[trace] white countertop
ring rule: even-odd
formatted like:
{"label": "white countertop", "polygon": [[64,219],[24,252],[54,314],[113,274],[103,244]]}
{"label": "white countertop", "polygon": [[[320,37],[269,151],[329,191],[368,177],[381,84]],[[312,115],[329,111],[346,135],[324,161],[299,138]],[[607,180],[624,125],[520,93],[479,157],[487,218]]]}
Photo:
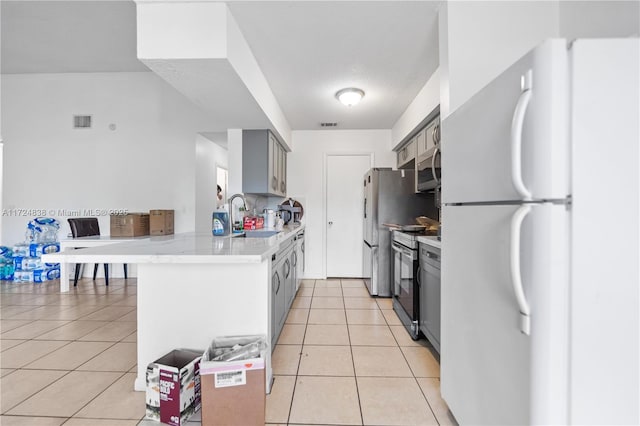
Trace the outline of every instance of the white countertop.
{"label": "white countertop", "polygon": [[441,242],[442,241],[438,240],[437,236],[418,236],[416,240],[420,243],[428,244],[432,246],[437,248],[441,248]]}
{"label": "white countertop", "polygon": [[[64,262],[69,263],[259,263],[277,251],[281,243],[291,237],[300,230],[304,229],[304,225],[298,226],[285,226],[282,232],[268,238],[261,238],[215,237],[208,233],[186,233],[163,236],[157,236],[137,237],[125,242],[115,242],[111,244],[43,255],[43,261],[50,263]],[[100,237],[103,241],[109,237]]]}

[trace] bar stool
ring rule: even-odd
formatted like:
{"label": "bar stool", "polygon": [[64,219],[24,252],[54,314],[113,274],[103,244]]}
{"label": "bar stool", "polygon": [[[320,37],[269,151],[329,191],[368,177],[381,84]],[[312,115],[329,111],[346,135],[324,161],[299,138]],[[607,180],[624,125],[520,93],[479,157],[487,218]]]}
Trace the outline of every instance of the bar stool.
{"label": "bar stool", "polygon": [[[73,238],[93,236],[100,236],[100,232],[99,228],[98,219],[93,217],[87,218],[69,218],[68,222],[70,226]],[[74,287],[77,286],[81,264],[75,264],[74,283]],[[108,285],[108,264],[104,264],[105,285]],[[94,264],[93,280],[95,281],[99,264]],[[127,264],[124,264],[124,279],[128,278]]]}

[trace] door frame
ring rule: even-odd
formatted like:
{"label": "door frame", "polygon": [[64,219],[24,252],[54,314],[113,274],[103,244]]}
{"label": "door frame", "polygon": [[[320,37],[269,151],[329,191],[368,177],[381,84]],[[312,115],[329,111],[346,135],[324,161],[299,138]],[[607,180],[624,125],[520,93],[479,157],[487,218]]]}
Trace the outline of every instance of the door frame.
{"label": "door frame", "polygon": [[327,190],[328,182],[328,163],[329,157],[348,156],[369,156],[370,160],[370,168],[374,167],[375,154],[371,151],[346,151],[342,152],[325,152],[323,155],[323,166],[322,189],[323,208],[322,217],[323,221],[322,234],[322,242],[323,246],[322,255],[322,275],[326,280],[327,276],[327,222],[328,194]]}
{"label": "door frame", "polygon": [[[226,203],[229,197],[228,191],[229,183],[229,173],[228,166],[223,164],[217,161],[215,165],[216,169],[216,185],[219,185],[218,176],[221,171],[225,176],[225,180],[224,184],[221,188],[223,193],[223,199],[221,200],[223,205]],[[218,200],[216,198],[216,205],[218,204]]]}

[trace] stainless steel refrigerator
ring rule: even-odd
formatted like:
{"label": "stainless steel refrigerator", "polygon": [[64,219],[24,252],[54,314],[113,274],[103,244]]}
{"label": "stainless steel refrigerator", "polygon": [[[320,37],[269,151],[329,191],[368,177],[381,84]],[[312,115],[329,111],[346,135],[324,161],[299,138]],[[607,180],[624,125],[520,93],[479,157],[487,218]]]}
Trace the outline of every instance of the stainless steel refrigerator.
{"label": "stainless steel refrigerator", "polygon": [[363,277],[370,294],[374,296],[391,297],[392,270],[391,266],[393,259],[391,252],[391,231],[382,223],[415,224],[415,218],[422,215],[433,216],[435,208],[433,194],[415,194],[415,170],[392,170],[388,168],[373,168],[364,175],[364,208]]}

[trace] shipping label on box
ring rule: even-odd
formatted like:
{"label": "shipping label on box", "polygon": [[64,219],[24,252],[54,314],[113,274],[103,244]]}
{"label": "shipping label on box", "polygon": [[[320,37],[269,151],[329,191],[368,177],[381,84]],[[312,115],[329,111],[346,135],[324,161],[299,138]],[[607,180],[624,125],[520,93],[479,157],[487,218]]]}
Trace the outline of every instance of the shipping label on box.
{"label": "shipping label on box", "polygon": [[241,369],[227,372],[218,372],[214,373],[214,387],[219,388],[224,387],[244,385],[246,384],[246,370]]}
{"label": "shipping label on box", "polygon": [[200,364],[201,352],[187,350],[175,350],[147,366],[146,379],[147,383],[146,394],[146,418],[174,426],[183,425],[193,413],[200,409],[201,401],[201,389],[199,368]]}
{"label": "shipping label on box", "polygon": [[263,370],[265,365],[263,358],[254,358],[253,359],[225,362],[206,361],[201,363],[201,375],[213,375],[214,379],[213,383],[215,388],[220,388],[232,386],[239,386],[247,384],[246,377],[247,371],[254,370]]}

